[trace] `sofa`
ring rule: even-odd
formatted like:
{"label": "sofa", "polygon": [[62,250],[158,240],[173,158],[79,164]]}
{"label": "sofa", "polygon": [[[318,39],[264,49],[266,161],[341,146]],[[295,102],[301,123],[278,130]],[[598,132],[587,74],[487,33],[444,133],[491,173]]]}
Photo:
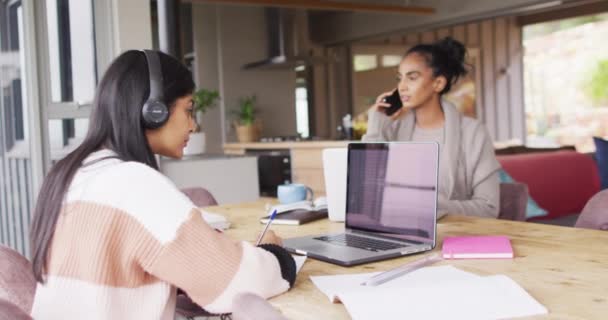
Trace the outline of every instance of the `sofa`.
{"label": "sofa", "polygon": [[547,211],[547,216],[527,219],[531,221],[570,226],[574,225],[578,216],[589,199],[600,191],[600,178],[596,162],[591,155],[579,153],[568,148],[568,150],[531,152],[527,149],[519,153],[497,152],[497,158],[505,171],[517,182],[524,183],[528,186],[529,195],[539,206]]}

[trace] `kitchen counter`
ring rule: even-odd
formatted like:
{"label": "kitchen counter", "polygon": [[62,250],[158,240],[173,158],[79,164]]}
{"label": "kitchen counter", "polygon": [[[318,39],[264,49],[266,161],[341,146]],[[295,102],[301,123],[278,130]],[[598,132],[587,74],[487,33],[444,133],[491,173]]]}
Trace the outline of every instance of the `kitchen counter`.
{"label": "kitchen counter", "polygon": [[230,143],[224,144],[224,150],[226,154],[245,155],[247,151],[266,150],[285,150],[289,152],[291,163],[291,180],[292,182],[305,184],[311,188],[316,196],[325,194],[325,187],[323,171],[322,156],[323,149],[328,148],[345,148],[350,141],[336,141],[327,140],[323,141],[295,141],[273,142],[235,143]]}
{"label": "kitchen counter", "polygon": [[215,154],[190,155],[179,160],[163,158],[160,162],[160,171],[170,179],[179,188],[202,187],[210,191],[220,204],[235,203],[246,201],[252,201],[259,198],[259,182],[257,168],[257,158],[252,156]]}
{"label": "kitchen counter", "polygon": [[161,157],[161,163],[170,162],[188,161],[205,160],[220,160],[236,158],[242,157],[246,157],[248,155],[232,154],[211,154],[203,153],[205,154],[191,155],[185,155],[180,159],[176,159],[165,157]]}
{"label": "kitchen counter", "polygon": [[250,149],[291,149],[295,148],[302,149],[334,148],[346,147],[350,141],[321,140],[320,140],[318,141],[294,141],[272,142],[263,142],[241,143],[228,143],[224,144],[224,150],[228,153],[232,153],[227,151]]}

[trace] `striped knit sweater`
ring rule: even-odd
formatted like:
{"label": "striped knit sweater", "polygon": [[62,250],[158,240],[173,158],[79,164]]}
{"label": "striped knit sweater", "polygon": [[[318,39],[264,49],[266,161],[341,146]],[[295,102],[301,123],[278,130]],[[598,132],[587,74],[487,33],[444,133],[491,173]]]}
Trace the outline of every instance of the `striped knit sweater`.
{"label": "striped knit sweater", "polygon": [[32,315],[36,319],[174,319],[176,288],[181,288],[198,304],[214,314],[231,312],[233,297],[240,292],[252,292],[267,298],[288,291],[295,278],[295,265],[293,259],[282,248],[275,246],[255,247],[248,243],[236,241],[209,227],[202,218],[200,211],[164,175],[141,163],[122,161],[112,157],[114,153],[108,150],[101,150],[90,155],[76,174],[66,196],[50,247],[45,273],[46,282],[37,286]]}

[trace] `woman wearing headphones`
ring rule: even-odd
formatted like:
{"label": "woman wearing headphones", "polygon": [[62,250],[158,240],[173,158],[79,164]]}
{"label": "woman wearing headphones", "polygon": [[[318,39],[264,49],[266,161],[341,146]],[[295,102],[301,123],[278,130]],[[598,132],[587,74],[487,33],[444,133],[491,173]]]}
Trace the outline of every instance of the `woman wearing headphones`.
{"label": "woman wearing headphones", "polygon": [[369,112],[368,131],[362,140],[369,141],[437,141],[440,146],[440,161],[438,202],[439,216],[449,213],[489,217],[497,217],[499,208],[499,180],[498,171],[500,166],[496,159],[491,139],[485,128],[480,122],[460,114],[456,108],[442,97],[460,77],[466,74],[464,61],[466,50],[461,43],[450,38],[446,38],[436,43],[417,45],[408,50],[398,67],[397,76],[397,90],[402,107],[395,112],[385,100],[394,92],[388,92],[379,96]]}
{"label": "woman wearing headphones", "polygon": [[208,226],[194,204],[158,171],[155,154],[179,159],[195,125],[192,116],[192,94],[194,86],[190,72],[178,61],[160,52],[127,51],[112,62],[98,86],[88,133],[83,143],[74,151],[54,165],[45,179],[38,198],[31,228],[31,241],[34,272],[38,281],[32,314],[35,319],[174,319],[176,286],[185,291],[193,301],[212,313],[226,313],[232,310],[232,298],[239,292],[250,292],[269,297],[285,292],[293,285],[295,278],[295,264],[292,257],[281,247],[281,239],[269,231],[259,247],[234,240]]}

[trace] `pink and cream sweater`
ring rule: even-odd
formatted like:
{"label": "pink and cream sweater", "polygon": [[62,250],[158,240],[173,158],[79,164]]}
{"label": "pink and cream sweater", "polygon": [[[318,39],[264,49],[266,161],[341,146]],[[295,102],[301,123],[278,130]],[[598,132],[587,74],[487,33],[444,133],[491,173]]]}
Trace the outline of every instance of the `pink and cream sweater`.
{"label": "pink and cream sweater", "polygon": [[122,161],[116,158],[107,158],[114,155],[113,151],[103,150],[90,155],[76,174],[66,196],[50,247],[45,275],[46,282],[37,286],[32,315],[36,319],[174,319],[176,288],[184,290],[193,301],[212,313],[226,313],[231,311],[233,297],[239,292],[252,292],[264,297],[270,297],[288,291],[295,278],[295,265],[292,258],[282,248],[275,246],[256,247],[246,242],[236,241],[209,227],[203,219],[199,210],[164,175],[142,163]]}

